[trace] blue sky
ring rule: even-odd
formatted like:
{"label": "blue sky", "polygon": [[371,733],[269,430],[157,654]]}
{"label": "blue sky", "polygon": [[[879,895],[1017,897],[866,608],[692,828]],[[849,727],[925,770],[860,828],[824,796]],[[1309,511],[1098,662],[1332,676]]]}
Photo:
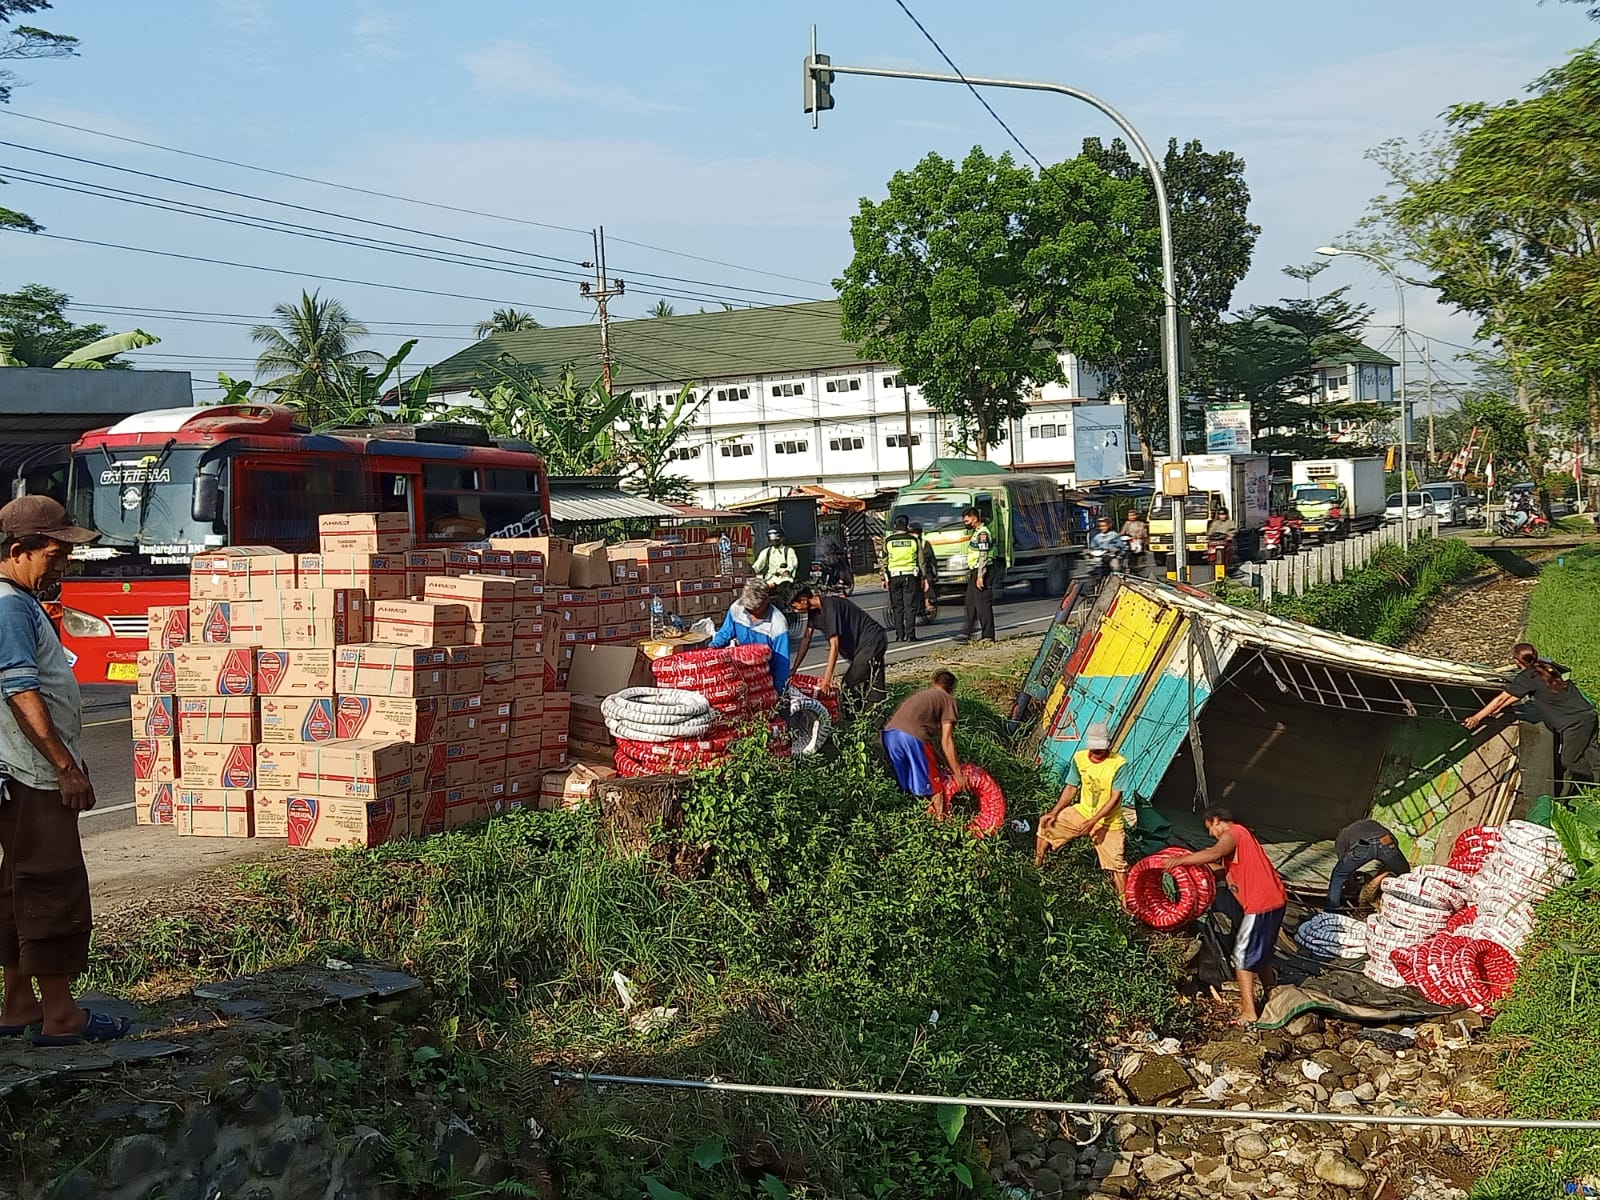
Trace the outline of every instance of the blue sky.
{"label": "blue sky", "polygon": [[[968,92],[940,85],[841,78],[818,132],[800,112],[800,67],[812,20],[836,62],[942,69],[934,52],[891,0],[588,5],[469,0],[450,5],[354,0],[158,0],[137,4],[62,0],[37,23],[84,39],[79,60],[20,64],[29,83],[0,114],[0,203],[29,212],[53,234],[275,267],[290,274],[269,274],[16,235],[0,237],[0,289],[40,281],[73,294],[79,319],[146,328],[164,339],[139,360],[213,379],[218,369],[249,375],[248,320],[307,286],[337,296],[374,327],[373,349],[392,350],[408,331],[426,335],[411,364],[434,361],[461,347],[493,301],[532,308],[547,325],[583,322],[592,311],[571,282],[419,260],[208,221],[42,187],[18,178],[18,169],[474,254],[517,269],[564,268],[591,255],[586,229],[607,226],[611,272],[630,281],[618,315],[639,316],[664,290],[770,302],[822,296],[849,256],[848,221],[862,195],[880,195],[888,175],[932,150],[957,158],[977,142],[996,153],[1009,143]],[[1521,0],[1352,1],[1324,10],[1273,0],[1204,5],[1163,0],[1123,5],[997,0],[986,5],[920,0],[910,4],[966,72],[1062,80],[1105,96],[1157,146],[1174,136],[1243,155],[1262,237],[1235,306],[1285,295],[1299,286],[1278,272],[1351,228],[1382,181],[1361,154],[1388,137],[1417,135],[1455,101],[1504,99],[1600,32],[1576,6]],[[1072,155],[1083,137],[1114,132],[1094,110],[1060,98],[1000,92],[990,100],[1035,153],[1048,162]],[[569,230],[441,211],[247,171],[29,121],[21,113],[229,159]],[[34,153],[19,145],[504,248],[478,249],[364,227]],[[1375,306],[1375,326],[1395,324],[1392,290],[1370,267],[1344,259],[1319,278]],[[1412,293],[1407,308],[1412,330],[1465,343],[1473,323]],[[305,272],[483,298],[457,299],[312,279]],[[159,308],[243,315],[182,322]],[[697,281],[651,284],[645,272]],[[668,296],[681,313],[703,301]]]}

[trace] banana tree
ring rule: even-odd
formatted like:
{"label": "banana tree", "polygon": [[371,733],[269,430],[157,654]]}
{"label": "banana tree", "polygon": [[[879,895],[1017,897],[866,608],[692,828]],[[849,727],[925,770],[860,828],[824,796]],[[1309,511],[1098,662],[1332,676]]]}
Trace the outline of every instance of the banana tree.
{"label": "banana tree", "polygon": [[[50,365],[56,368],[83,369],[106,369],[112,360],[122,353],[160,343],[160,337],[136,329],[127,332],[105,336],[73,351]],[[0,367],[24,367],[28,365],[16,356],[11,339],[0,339]]]}

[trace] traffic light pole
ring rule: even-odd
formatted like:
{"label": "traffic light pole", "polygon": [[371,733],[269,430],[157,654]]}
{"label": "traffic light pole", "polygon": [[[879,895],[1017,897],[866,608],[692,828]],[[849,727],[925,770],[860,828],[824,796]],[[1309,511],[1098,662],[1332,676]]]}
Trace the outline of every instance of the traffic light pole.
{"label": "traffic light pole", "polygon": [[[1178,355],[1178,317],[1174,255],[1170,208],[1160,164],[1136,128],[1115,108],[1087,91],[1058,83],[933,73],[835,64],[817,52],[814,26],[811,55],[805,59],[805,109],[817,124],[817,113],[833,108],[831,89],[832,77],[839,74],[892,79],[913,80],[979,87],[1049,92],[1082,101],[1102,112],[1124,133],[1137,150],[1150,177],[1157,205],[1162,260],[1163,316],[1163,354],[1167,385],[1169,461],[1181,463],[1183,450],[1182,417]],[[1174,497],[1174,564],[1179,582],[1188,582],[1188,551],[1185,524],[1186,507],[1183,497]]]}

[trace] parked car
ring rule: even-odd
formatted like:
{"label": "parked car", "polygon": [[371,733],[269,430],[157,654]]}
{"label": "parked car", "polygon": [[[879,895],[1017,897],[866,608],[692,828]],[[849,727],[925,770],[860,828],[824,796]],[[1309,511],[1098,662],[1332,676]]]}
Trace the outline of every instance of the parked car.
{"label": "parked car", "polygon": [[[1418,520],[1425,518],[1435,510],[1431,498],[1418,492],[1407,493],[1404,514],[1407,519]],[[1385,513],[1385,521],[1397,521],[1402,519],[1402,497],[1400,493],[1393,493],[1387,499]]]}
{"label": "parked car", "polygon": [[1460,482],[1437,482],[1422,484],[1418,491],[1430,500],[1441,524],[1454,525],[1466,521],[1467,487]]}

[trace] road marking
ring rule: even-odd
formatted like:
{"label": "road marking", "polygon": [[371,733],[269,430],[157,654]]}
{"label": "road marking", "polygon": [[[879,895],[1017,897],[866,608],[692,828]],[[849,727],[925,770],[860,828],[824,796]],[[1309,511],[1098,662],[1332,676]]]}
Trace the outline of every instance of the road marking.
{"label": "road marking", "polygon": [[104,726],[123,724],[128,724],[131,720],[131,716],[122,717],[92,722],[85,722],[83,728],[94,728]]}
{"label": "road marking", "polygon": [[98,807],[80,814],[80,817],[89,817],[125,811],[138,807],[134,801],[102,808]]}

